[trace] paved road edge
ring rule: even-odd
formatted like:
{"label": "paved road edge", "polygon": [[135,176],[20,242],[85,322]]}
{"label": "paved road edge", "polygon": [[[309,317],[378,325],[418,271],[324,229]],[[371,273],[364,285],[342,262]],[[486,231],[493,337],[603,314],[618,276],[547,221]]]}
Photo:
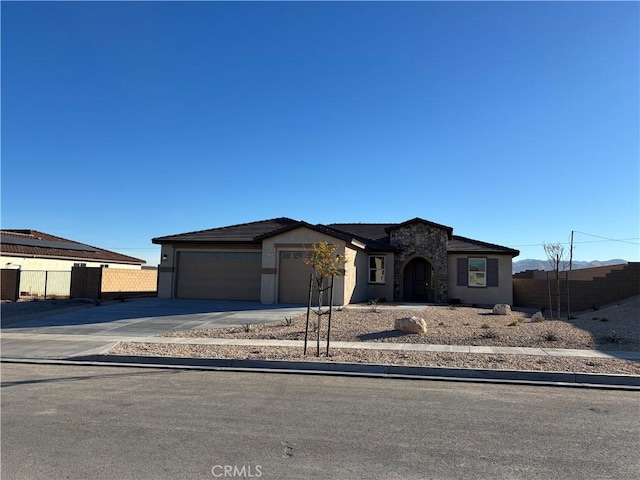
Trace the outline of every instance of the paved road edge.
{"label": "paved road edge", "polygon": [[112,355],[87,355],[87,356],[56,359],[1,358],[1,363],[26,363],[113,366],[125,366],[230,371],[245,371],[279,373],[311,374],[437,380],[500,383],[513,383],[578,387],[640,390],[640,376],[617,374],[606,374],[480,369],[468,369],[462,368],[349,363],[238,359],[215,359],[191,357],[168,357]]}

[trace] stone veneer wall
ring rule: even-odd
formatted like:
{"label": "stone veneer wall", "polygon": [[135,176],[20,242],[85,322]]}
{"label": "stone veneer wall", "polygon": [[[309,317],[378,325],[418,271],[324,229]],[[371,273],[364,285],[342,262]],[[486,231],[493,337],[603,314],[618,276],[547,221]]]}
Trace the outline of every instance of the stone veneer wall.
{"label": "stone veneer wall", "polygon": [[398,247],[401,251],[394,256],[394,301],[401,300],[403,268],[409,258],[413,256],[421,256],[431,263],[433,270],[433,279],[437,286],[434,294],[435,302],[446,303],[448,298],[447,292],[448,288],[448,270],[447,253],[448,231],[422,223],[417,222],[390,231],[390,241],[392,245]]}

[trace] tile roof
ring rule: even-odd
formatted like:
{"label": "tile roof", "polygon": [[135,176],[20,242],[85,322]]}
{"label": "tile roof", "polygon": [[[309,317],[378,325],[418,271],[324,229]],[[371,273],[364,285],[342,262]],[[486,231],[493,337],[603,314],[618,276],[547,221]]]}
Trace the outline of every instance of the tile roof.
{"label": "tile roof", "polygon": [[398,249],[390,244],[389,233],[393,229],[416,222],[420,222],[446,230],[450,238],[447,250],[453,253],[496,253],[518,255],[518,251],[505,247],[462,237],[451,235],[452,228],[417,218],[401,223],[335,223],[327,225],[318,224],[314,225],[284,217],[235,225],[155,238],[151,242],[158,244],[181,242],[223,243],[260,243],[265,238],[297,228],[305,227],[348,241],[354,240],[364,245],[366,250],[375,251],[394,251]]}
{"label": "tile roof", "polygon": [[2,254],[8,255],[63,259],[78,260],[84,260],[100,262],[134,264],[146,264],[144,260],[84,244],[34,230],[26,229],[2,229],[0,233],[0,250]]}
{"label": "tile roof", "polygon": [[509,254],[515,257],[521,253],[517,250],[494,244],[479,241],[460,236],[454,235],[452,239],[448,242],[447,249],[448,253],[496,253]]}
{"label": "tile roof", "polygon": [[335,224],[329,224],[327,228],[352,236],[356,240],[365,244],[367,249],[379,251],[394,251],[397,249],[389,243],[389,235],[386,230],[395,224],[386,224],[351,223],[349,224],[337,223]]}
{"label": "tile roof", "polygon": [[152,243],[159,244],[177,242],[237,243],[260,243],[263,238],[278,233],[299,227],[303,222],[284,217],[247,223],[179,234],[153,238]]}

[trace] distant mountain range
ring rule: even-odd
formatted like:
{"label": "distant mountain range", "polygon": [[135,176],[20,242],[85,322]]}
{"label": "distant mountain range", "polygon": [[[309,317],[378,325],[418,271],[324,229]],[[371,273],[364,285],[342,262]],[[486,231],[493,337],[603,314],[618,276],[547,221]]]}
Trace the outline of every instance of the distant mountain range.
{"label": "distant mountain range", "polygon": [[[551,270],[551,266],[548,260],[524,259],[525,260],[517,261],[512,263],[512,273],[516,273],[528,270]],[[574,270],[588,268],[612,265],[624,264],[629,263],[625,260],[621,259],[611,259],[613,260],[599,261],[573,261],[572,267]]]}

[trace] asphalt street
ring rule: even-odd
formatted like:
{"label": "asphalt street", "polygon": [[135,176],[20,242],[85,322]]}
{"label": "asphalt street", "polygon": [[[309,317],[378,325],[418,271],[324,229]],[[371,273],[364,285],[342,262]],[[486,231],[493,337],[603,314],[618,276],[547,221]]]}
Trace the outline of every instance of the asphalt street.
{"label": "asphalt street", "polygon": [[304,479],[476,479],[499,478],[536,479],[635,479],[640,468],[638,452],[640,434],[639,399],[637,392],[548,387],[228,372],[208,372],[135,368],[13,364],[2,364],[2,480],[24,478],[102,479],[227,478]]}

